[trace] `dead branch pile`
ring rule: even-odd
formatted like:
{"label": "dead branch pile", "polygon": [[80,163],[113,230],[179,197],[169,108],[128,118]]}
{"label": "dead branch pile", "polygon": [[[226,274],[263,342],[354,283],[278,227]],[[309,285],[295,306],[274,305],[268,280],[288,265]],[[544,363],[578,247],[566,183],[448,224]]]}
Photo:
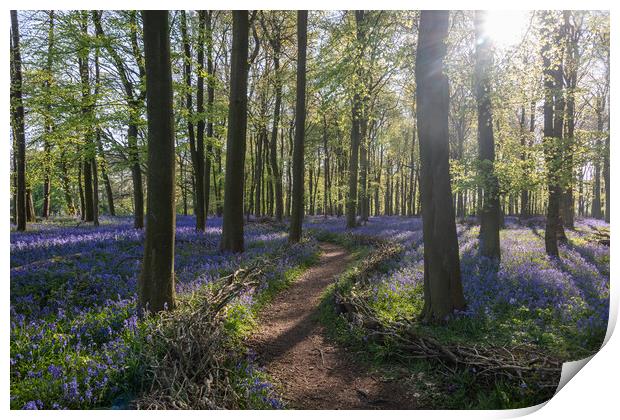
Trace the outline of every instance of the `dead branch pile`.
{"label": "dead branch pile", "polygon": [[590,241],[598,242],[599,243],[603,245],[610,246],[610,235],[609,230],[601,229],[598,228],[594,226],[590,225],[592,232],[590,236]]}
{"label": "dead branch pile", "polygon": [[346,316],[350,322],[364,329],[369,342],[387,346],[391,349],[393,356],[402,360],[423,359],[436,362],[440,371],[447,375],[456,373],[458,368],[469,370],[479,380],[491,383],[499,379],[503,379],[520,383],[528,382],[535,383],[540,387],[557,387],[561,370],[561,361],[539,351],[531,346],[498,347],[494,346],[458,344],[443,344],[434,338],[420,332],[415,320],[406,320],[387,324],[377,317],[373,309],[368,303],[370,292],[367,280],[380,265],[398,253],[397,248],[384,243],[361,267],[356,275],[354,287],[335,291],[336,310]]}
{"label": "dead branch pile", "polygon": [[154,317],[149,325],[142,354],[146,364],[145,381],[149,385],[135,403],[137,409],[231,409],[240,408],[239,403],[245,399],[233,382],[235,375],[235,361],[242,357],[231,343],[231,338],[227,335],[223,324],[226,317],[226,307],[239,295],[258,286],[270,264],[266,261],[260,260],[219,280],[211,287],[206,288],[183,299],[174,311],[166,312]]}

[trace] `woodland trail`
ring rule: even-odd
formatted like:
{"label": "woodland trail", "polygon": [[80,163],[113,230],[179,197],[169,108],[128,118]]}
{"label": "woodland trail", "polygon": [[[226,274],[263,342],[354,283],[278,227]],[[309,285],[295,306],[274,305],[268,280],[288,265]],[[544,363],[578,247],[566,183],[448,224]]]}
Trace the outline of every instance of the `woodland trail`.
{"label": "woodland trail", "polygon": [[402,383],[381,379],[373,375],[360,362],[356,362],[346,350],[328,339],[318,317],[322,293],[345,268],[351,257],[345,249],[334,244],[322,243],[320,261],[304,273],[302,277],[280,294],[260,314],[260,329],[251,339],[249,344],[258,353],[258,361],[272,377],[279,388],[286,407],[296,409],[410,409],[416,406],[413,393],[408,393]]}

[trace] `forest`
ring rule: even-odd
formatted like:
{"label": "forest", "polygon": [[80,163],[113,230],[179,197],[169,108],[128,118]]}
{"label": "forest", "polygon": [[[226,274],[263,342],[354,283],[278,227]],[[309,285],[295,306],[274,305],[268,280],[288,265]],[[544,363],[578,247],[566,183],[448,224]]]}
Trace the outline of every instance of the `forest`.
{"label": "forest", "polygon": [[228,10],[12,10],[10,22],[10,407],[16,409],[495,409],[529,407],[551,399],[558,385],[562,363],[587,357],[599,351],[608,328],[610,291],[610,19],[608,11]]}

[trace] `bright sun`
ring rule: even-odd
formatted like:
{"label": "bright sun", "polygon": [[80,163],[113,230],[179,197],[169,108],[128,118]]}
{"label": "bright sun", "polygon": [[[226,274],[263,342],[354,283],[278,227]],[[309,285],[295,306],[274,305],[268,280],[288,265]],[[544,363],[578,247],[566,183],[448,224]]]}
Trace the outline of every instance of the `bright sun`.
{"label": "bright sun", "polygon": [[500,48],[507,48],[518,44],[522,39],[529,24],[531,12],[519,10],[488,10],[484,26],[486,35],[489,36],[496,46]]}

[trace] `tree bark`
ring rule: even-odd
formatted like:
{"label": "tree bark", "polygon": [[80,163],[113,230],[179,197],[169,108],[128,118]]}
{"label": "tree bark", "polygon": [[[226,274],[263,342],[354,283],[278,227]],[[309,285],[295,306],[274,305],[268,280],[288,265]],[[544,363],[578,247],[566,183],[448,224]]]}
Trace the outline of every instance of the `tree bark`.
{"label": "tree bark", "polygon": [[563,13],[566,36],[567,56],[566,65],[567,69],[566,74],[566,97],[566,139],[565,143],[567,183],[563,198],[563,219],[565,227],[570,229],[574,229],[574,218],[575,206],[573,190],[574,176],[574,147],[575,141],[574,136],[576,112],[575,111],[575,92],[577,87],[578,71],[580,56],[578,42],[579,41],[581,28],[571,23],[571,11],[564,11]]}
{"label": "tree bark", "polygon": [[27,222],[26,205],[26,187],[25,170],[26,172],[25,157],[26,150],[25,141],[24,114],[24,110],[22,98],[22,77],[19,26],[17,11],[11,9],[11,65],[11,103],[13,131],[16,147],[15,151],[17,158],[17,193],[16,210],[17,218],[16,223],[18,231],[25,231]]}
{"label": "tree bark", "polygon": [[[282,176],[279,169],[277,157],[277,140],[280,121],[280,115],[282,100],[282,78],[280,66],[281,44],[281,29],[276,23],[269,39],[273,52],[273,57],[275,84],[275,102],[274,106],[273,119],[269,149],[270,154],[269,159],[271,170],[272,187],[275,194],[275,217],[277,221],[281,221],[283,217],[283,195]],[[264,29],[266,26],[263,21]]]}
{"label": "tree bark", "polygon": [[174,266],[175,232],[175,156],[172,79],[170,56],[170,44],[167,11],[142,11],[145,52],[145,64],[147,89],[148,151],[148,171],[147,182],[148,194],[145,251],[141,274],[139,278],[139,307],[156,313],[168,309],[174,309],[175,303]]}
{"label": "tree bark", "polygon": [[198,12],[199,18],[198,37],[197,66],[197,83],[196,106],[196,111],[198,115],[197,128],[196,159],[195,173],[196,179],[196,199],[197,203],[196,226],[197,230],[204,231],[206,226],[205,171],[205,140],[204,142],[205,130],[204,101],[204,53],[206,17],[206,12],[202,10]]}
{"label": "tree bark", "polygon": [[32,223],[36,222],[36,216],[35,212],[33,199],[32,194],[32,192],[30,188],[26,188],[26,204],[27,202],[26,214],[27,222]]}
{"label": "tree bark", "polygon": [[490,39],[484,34],[482,27],[486,14],[481,11],[475,11],[476,48],[475,57],[476,97],[478,116],[478,143],[480,174],[483,183],[484,193],[480,221],[480,252],[483,256],[497,260],[501,258],[499,231],[500,227],[499,184],[494,170],[495,150],[493,131],[491,101],[490,95],[491,91],[490,72],[492,64],[492,55]]}
{"label": "tree bark", "polygon": [[[192,76],[191,65],[192,60],[190,43],[188,33],[186,12],[182,9],[181,14],[181,28],[184,56],[183,74],[186,87],[185,100],[185,105],[187,112],[187,127],[194,178],[194,212],[196,219],[196,230],[200,230],[204,231],[205,227],[204,208],[204,164],[203,160],[204,152],[204,119],[202,119],[202,126],[199,122],[197,127],[194,126],[194,120],[195,116],[193,106],[193,99],[191,79]],[[202,67],[201,58],[204,62],[204,47],[200,45],[204,38],[204,32],[202,28],[202,17],[200,17],[199,32],[203,36],[199,35],[198,56],[198,67],[197,108],[202,108],[203,104],[204,86],[204,78],[200,75]],[[200,143],[202,139],[203,149],[201,153],[199,144],[196,143]],[[202,111],[197,109],[198,113]]]}
{"label": "tree bark", "polygon": [[[95,218],[94,213],[93,182],[92,175],[92,159],[94,158],[93,141],[92,136],[93,132],[92,128],[93,120],[93,107],[90,89],[89,65],[90,45],[82,45],[78,52],[78,61],[82,93],[82,115],[84,127],[84,144],[82,160],[82,172],[84,183],[84,222],[94,222]],[[83,36],[88,36],[88,19],[85,12],[77,12],[81,14],[80,24]]]}
{"label": "tree bark", "polygon": [[367,126],[368,128],[367,111],[364,104],[364,114],[360,122],[360,214],[362,222],[364,223],[368,221],[367,188],[368,161],[367,140]]}
{"label": "tree bark", "polygon": [[82,182],[82,162],[78,163],[78,189],[80,204],[80,218],[83,222],[85,218],[85,204],[83,187]]}
{"label": "tree bark", "polygon": [[51,114],[52,100],[51,88],[53,79],[53,59],[54,37],[54,11],[50,9],[49,14],[48,45],[45,80],[44,87],[47,96],[46,101],[45,130],[44,144],[45,164],[45,168],[43,192],[43,200],[42,217],[46,219],[50,216],[51,184],[51,179],[50,174],[52,169],[51,164],[52,160],[51,153],[51,146],[49,137],[53,133],[54,127]]}
{"label": "tree bark", "polygon": [[324,113],[323,118],[323,133],[324,165],[324,181],[323,214],[326,219],[328,213],[328,198],[330,195],[330,163],[328,145],[328,128],[326,116]]}
{"label": "tree bark", "polygon": [[291,224],[289,234],[289,242],[296,243],[301,240],[304,211],[304,149],[305,129],[306,111],[305,107],[306,103],[306,60],[307,38],[307,25],[308,11],[302,10],[297,11],[297,60],[296,83],[296,103],[295,126],[295,134],[293,156],[293,166],[292,207]]}
{"label": "tree bark", "polygon": [[557,135],[558,129],[557,125],[562,118],[554,114],[559,111],[556,95],[561,87],[557,85],[558,79],[557,58],[554,54],[552,40],[555,34],[553,30],[554,20],[550,12],[545,12],[542,16],[543,27],[541,31],[543,42],[541,51],[543,60],[544,90],[544,114],[543,145],[548,174],[548,187],[549,195],[547,209],[547,218],[545,232],[545,247],[548,255],[557,257],[559,253],[558,244],[558,237],[561,226],[560,219],[560,203],[562,192],[560,181],[561,173],[560,139]]}
{"label": "tree bark", "polygon": [[443,62],[446,52],[445,40],[448,32],[449,11],[422,11],[420,17],[415,75],[417,88],[417,120],[421,165],[420,179],[423,225],[424,255],[424,292],[425,302],[421,317],[425,322],[443,322],[456,310],[462,310],[466,307],[461,281],[459,253],[450,181],[449,164],[449,142],[448,123],[449,103],[448,80],[443,71]]}
{"label": "tree bark", "polygon": [[[357,189],[358,185],[358,169],[359,151],[361,139],[361,122],[363,109],[362,98],[359,91],[361,87],[356,85],[354,90],[352,109],[351,132],[351,153],[349,159],[349,187],[346,210],[347,216],[347,228],[353,228],[357,226],[356,215],[358,204],[358,193]],[[356,32],[357,67],[356,69],[358,84],[362,82],[362,66],[364,35],[363,27],[364,14],[363,10],[355,10]]]}
{"label": "tree bark", "polygon": [[214,131],[213,130],[213,119],[214,121],[213,109],[215,89],[215,83],[214,78],[215,74],[215,70],[213,62],[213,44],[212,25],[213,11],[207,11],[205,18],[205,29],[207,48],[207,72],[208,76],[207,83],[207,117],[206,134],[207,138],[204,175],[204,188],[205,192],[204,196],[205,202],[204,206],[205,218],[205,224],[209,213],[210,201],[210,187],[211,169],[212,153],[213,149],[212,144]]}
{"label": "tree bark", "polygon": [[243,223],[243,197],[244,191],[243,178],[246,147],[247,113],[248,52],[248,36],[249,30],[247,10],[233,11],[233,32],[229,108],[226,159],[226,178],[224,194],[223,226],[220,247],[221,251],[243,252],[244,248]]}

